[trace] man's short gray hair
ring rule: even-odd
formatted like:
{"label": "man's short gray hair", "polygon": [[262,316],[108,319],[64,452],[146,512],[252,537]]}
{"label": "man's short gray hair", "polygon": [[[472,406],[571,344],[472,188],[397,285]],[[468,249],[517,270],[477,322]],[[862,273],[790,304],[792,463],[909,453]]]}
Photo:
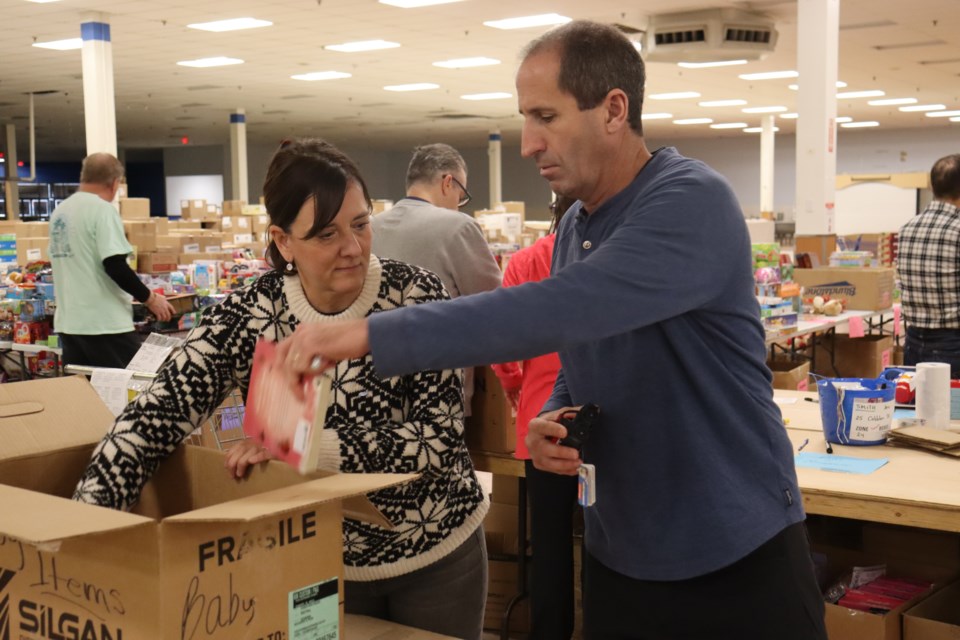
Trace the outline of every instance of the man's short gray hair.
{"label": "man's short gray hair", "polygon": [[102,185],[103,186],[112,187],[114,182],[124,176],[124,167],[116,157],[108,153],[100,152],[88,155],[83,161],[80,178],[81,183]]}
{"label": "man's short gray hair", "polygon": [[466,175],[467,171],[466,163],[460,153],[449,145],[441,143],[422,145],[415,148],[407,170],[406,185],[408,189],[413,185],[419,183],[432,183],[443,175],[461,171]]}

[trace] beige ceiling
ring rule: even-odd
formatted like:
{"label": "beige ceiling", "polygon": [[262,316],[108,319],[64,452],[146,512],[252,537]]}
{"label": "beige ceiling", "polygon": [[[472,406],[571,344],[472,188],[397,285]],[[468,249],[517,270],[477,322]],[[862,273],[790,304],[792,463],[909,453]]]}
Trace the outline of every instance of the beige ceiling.
{"label": "beige ceiling", "polygon": [[[774,18],[780,37],[776,52],[764,60],[737,67],[685,70],[668,63],[649,63],[647,93],[697,90],[704,100],[743,98],[752,106],[783,105],[793,109],[796,93],[786,87],[794,80],[743,81],[739,73],[796,68],[796,1],[786,0],[748,2],[671,0],[472,0],[418,9],[401,9],[369,0],[69,0],[42,4],[18,0],[0,0],[5,35],[0,41],[0,122],[15,122],[22,142],[26,137],[27,92],[57,91],[35,97],[40,158],[81,152],[85,146],[80,51],[59,52],[30,47],[32,42],[78,37],[81,19],[93,10],[104,13],[112,31],[119,147],[142,148],[175,145],[186,134],[192,144],[218,144],[228,141],[228,113],[239,106],[246,110],[250,143],[271,143],[289,134],[326,136],[342,144],[392,147],[435,138],[461,144],[482,144],[490,128],[500,128],[508,142],[520,137],[515,99],[471,103],[460,98],[462,94],[497,91],[512,92],[517,50],[544,29],[502,31],[483,26],[485,20],[548,12],[644,28],[651,14],[716,7],[752,8]],[[889,97],[915,97],[922,103],[940,103],[960,109],[960,0],[841,0],[840,79],[848,83],[848,90],[883,89]],[[881,122],[881,128],[941,127],[946,135],[958,135],[960,125],[891,107],[871,107],[862,99],[840,101],[837,115]],[[711,117],[717,122],[743,121],[758,126],[760,116],[740,113],[741,107],[703,108],[694,100],[647,102],[644,111],[668,111],[676,118]],[[705,125],[677,126],[668,121],[647,121],[646,130],[658,138],[750,135],[742,132],[712,130]],[[273,21],[273,27],[217,34],[185,28],[190,23],[245,16]],[[324,50],[322,45],[378,38],[399,42],[400,49],[351,54]],[[452,71],[431,66],[434,61],[477,55],[499,58],[503,65]],[[179,67],[176,61],[212,56],[242,57],[246,64],[206,69]],[[324,70],[348,71],[353,78],[319,83],[291,80],[293,74]],[[411,93],[387,93],[383,85],[433,81],[441,89]],[[779,121],[782,132],[793,131],[794,121]],[[818,47],[816,39],[800,47]]]}

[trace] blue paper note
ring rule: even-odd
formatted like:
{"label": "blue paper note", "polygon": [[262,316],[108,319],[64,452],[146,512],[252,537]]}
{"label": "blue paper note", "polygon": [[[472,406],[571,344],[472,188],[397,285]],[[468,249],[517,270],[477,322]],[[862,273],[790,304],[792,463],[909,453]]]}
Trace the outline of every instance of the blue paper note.
{"label": "blue paper note", "polygon": [[911,419],[916,418],[916,412],[914,409],[900,408],[894,408],[893,420],[906,419]]}
{"label": "blue paper note", "polygon": [[835,472],[859,474],[870,474],[888,463],[888,458],[866,459],[852,457],[811,452],[802,452],[795,455],[795,463],[797,468],[809,468]]}

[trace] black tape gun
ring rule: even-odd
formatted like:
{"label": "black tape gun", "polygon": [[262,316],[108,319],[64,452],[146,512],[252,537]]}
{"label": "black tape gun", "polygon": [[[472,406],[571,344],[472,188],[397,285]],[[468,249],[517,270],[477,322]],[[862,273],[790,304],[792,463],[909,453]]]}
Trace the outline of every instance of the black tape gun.
{"label": "black tape gun", "polygon": [[557,421],[567,429],[567,436],[559,440],[557,444],[575,448],[579,450],[589,438],[591,432],[596,425],[600,414],[600,408],[595,404],[589,403],[581,407],[579,411],[571,410],[564,412]]}

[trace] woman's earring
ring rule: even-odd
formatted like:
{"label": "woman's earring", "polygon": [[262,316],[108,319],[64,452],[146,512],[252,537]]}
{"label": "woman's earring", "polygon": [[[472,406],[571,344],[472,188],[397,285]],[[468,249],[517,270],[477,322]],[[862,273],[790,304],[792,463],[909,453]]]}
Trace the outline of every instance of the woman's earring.
{"label": "woman's earring", "polygon": [[292,274],[294,270],[294,264],[291,262],[287,262],[285,269],[285,270],[288,274]]}

